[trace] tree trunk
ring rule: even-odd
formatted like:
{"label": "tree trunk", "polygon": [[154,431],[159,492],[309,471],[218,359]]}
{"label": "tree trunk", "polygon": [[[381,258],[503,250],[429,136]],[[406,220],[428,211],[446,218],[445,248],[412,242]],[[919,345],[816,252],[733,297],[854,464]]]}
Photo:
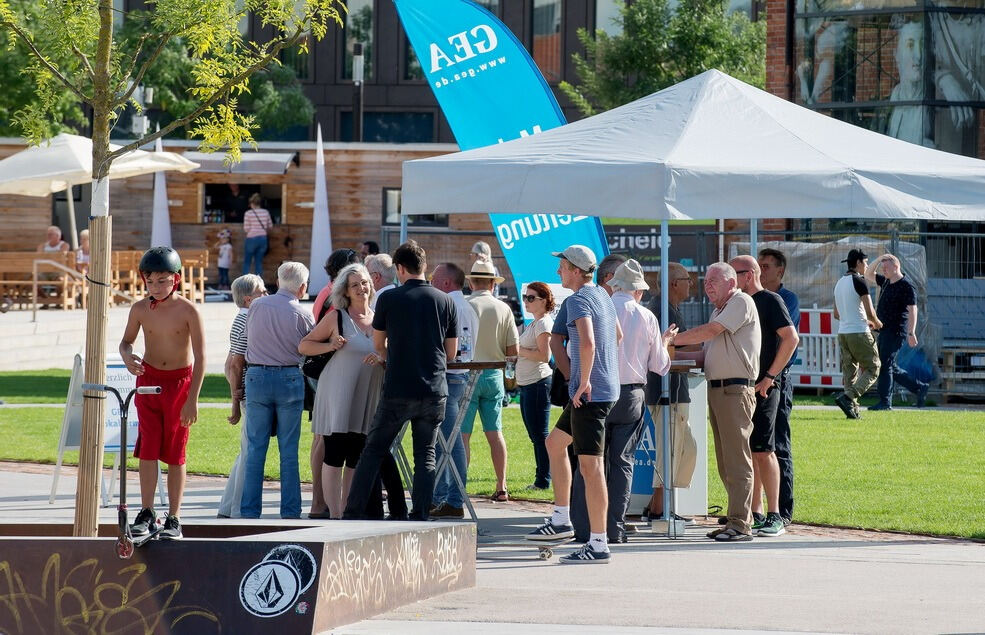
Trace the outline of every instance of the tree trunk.
{"label": "tree trunk", "polygon": [[[72,535],[90,537],[96,536],[98,526],[99,495],[103,455],[103,444],[105,413],[105,400],[103,394],[91,391],[85,391],[80,447],[75,522]],[[103,384],[105,380],[105,358],[106,346],[105,329],[110,288],[99,284],[91,284],[89,291],[85,354],[85,382]],[[110,278],[109,238],[111,234],[111,218],[107,216],[90,218],[91,260],[88,276],[96,282],[108,282]],[[125,450],[121,449],[123,456],[120,460],[125,460]]]}
{"label": "tree trunk", "polygon": [[[110,118],[114,96],[110,83],[110,62],[113,24],[112,0],[99,0],[100,29],[96,56],[93,62],[93,187],[90,223],[91,257],[89,276],[95,283],[90,283],[87,319],[85,367],[85,382],[100,384],[105,382],[106,325],[108,311],[112,239],[111,220],[108,214],[109,196],[108,164],[105,159],[109,153]],[[105,401],[102,394],[87,392],[83,410],[75,520],[73,536],[92,537],[97,536],[100,479],[103,459],[103,436],[105,417]],[[126,449],[121,447],[121,460],[126,461]]]}

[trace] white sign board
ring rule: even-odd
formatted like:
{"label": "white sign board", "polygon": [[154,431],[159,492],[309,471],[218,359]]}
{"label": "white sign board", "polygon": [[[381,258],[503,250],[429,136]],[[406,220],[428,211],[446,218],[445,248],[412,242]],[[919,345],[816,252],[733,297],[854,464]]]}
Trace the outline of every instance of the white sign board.
{"label": "white sign board", "polygon": [[[78,449],[81,437],[83,395],[81,386],[83,382],[83,360],[76,355],[63,424],[61,451]],[[120,449],[120,406],[114,395],[106,392],[104,438],[104,452],[118,453]],[[116,354],[107,357],[106,368],[106,384],[117,389],[124,398],[135,388],[135,378],[126,368],[121,358]],[[135,404],[131,402],[128,414],[127,441],[127,450],[134,450],[137,434],[138,422]]]}
{"label": "white sign board", "polygon": [[[107,400],[105,406],[104,451],[109,452],[120,452],[121,407],[113,394],[106,393]],[[121,358],[116,356],[108,359],[106,365],[106,385],[114,387],[124,399],[135,387],[135,376],[128,371]],[[138,428],[138,420],[134,400],[130,403],[127,420],[127,437],[126,442],[127,450],[132,451],[135,447]]]}

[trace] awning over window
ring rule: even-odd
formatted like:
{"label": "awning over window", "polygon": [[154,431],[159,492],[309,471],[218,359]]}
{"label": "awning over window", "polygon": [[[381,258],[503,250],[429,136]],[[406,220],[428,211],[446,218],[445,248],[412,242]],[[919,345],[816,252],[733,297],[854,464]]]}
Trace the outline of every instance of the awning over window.
{"label": "awning over window", "polygon": [[291,162],[296,161],[297,153],[293,152],[282,153],[242,152],[241,161],[230,166],[224,163],[225,154],[221,152],[212,153],[192,152],[187,152],[182,156],[201,165],[195,172],[225,173],[240,174],[285,174]]}

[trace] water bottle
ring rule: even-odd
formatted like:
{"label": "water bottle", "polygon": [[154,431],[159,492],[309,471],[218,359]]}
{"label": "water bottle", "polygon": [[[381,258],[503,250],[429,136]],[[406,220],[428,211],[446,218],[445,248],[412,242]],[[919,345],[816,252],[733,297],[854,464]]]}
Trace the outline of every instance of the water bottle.
{"label": "water bottle", "polygon": [[472,361],[472,337],[468,326],[464,326],[463,328],[460,346],[460,350],[459,361],[464,362]]}
{"label": "water bottle", "polygon": [[504,376],[504,380],[514,380],[516,375],[515,371],[516,357],[506,357],[505,363]]}

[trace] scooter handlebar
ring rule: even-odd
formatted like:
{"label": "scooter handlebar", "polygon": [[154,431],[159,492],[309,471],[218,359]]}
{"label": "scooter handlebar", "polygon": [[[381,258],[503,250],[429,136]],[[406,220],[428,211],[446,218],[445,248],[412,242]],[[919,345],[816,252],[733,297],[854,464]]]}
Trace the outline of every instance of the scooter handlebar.
{"label": "scooter handlebar", "polygon": [[[141,386],[136,388],[136,392],[139,394],[161,394],[162,390],[161,386]],[[84,390],[100,391],[101,392],[108,390],[109,386],[103,384],[83,383],[81,388]]]}

